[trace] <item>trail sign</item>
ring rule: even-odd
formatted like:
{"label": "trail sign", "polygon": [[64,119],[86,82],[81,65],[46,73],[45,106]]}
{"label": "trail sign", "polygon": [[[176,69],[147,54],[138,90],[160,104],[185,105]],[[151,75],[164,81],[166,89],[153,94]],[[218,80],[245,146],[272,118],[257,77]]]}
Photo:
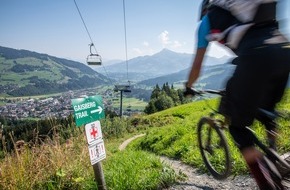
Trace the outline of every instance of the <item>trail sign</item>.
{"label": "trail sign", "polygon": [[106,154],[105,150],[104,141],[102,140],[94,144],[90,145],[89,145],[88,149],[89,148],[90,159],[91,161],[91,165],[93,165],[106,158]]}
{"label": "trail sign", "polygon": [[98,120],[105,117],[103,105],[101,96],[90,96],[86,98],[82,98],[72,99],[72,106],[73,104],[74,114],[77,127],[78,126],[80,126],[84,124],[90,123],[94,121]]}
{"label": "trail sign", "polygon": [[89,146],[88,146],[91,162],[92,166],[93,165],[104,159],[105,159],[106,156],[104,142],[102,138],[102,134],[100,121],[96,121],[85,125],[85,129],[87,140]]}

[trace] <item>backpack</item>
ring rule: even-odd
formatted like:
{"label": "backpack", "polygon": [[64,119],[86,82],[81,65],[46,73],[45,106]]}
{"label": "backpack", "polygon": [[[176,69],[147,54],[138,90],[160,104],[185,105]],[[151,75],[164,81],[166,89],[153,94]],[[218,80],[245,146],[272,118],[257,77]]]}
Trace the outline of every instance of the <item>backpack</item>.
{"label": "backpack", "polygon": [[[231,12],[233,16],[235,16],[240,22],[245,23],[253,22],[257,16],[257,13],[261,14],[261,15],[257,17],[265,17],[268,19],[270,19],[268,10],[269,11],[271,11],[270,9],[266,10],[258,11],[262,4],[264,4],[264,5],[273,3],[276,4],[277,0],[210,0],[210,4],[213,5],[218,6],[222,8]],[[270,12],[271,16],[271,17],[276,15],[273,15],[273,12]],[[260,22],[263,20],[256,20],[256,22]]]}
{"label": "backpack", "polygon": [[230,12],[240,23],[230,27],[229,29],[225,31],[227,36],[227,42],[224,44],[230,48],[230,49],[235,50],[238,46],[242,38],[248,30],[250,28],[254,25],[258,25],[262,23],[271,22],[276,19],[276,6],[277,0],[210,0],[210,6],[217,6]]}

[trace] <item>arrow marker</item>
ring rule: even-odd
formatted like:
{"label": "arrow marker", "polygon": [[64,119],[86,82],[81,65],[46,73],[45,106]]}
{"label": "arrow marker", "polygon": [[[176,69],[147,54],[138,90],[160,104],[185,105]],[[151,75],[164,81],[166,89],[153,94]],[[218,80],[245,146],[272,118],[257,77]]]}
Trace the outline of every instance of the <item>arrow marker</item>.
{"label": "arrow marker", "polygon": [[95,110],[91,110],[91,114],[98,112],[100,115],[103,110],[101,106],[97,106],[99,107]]}

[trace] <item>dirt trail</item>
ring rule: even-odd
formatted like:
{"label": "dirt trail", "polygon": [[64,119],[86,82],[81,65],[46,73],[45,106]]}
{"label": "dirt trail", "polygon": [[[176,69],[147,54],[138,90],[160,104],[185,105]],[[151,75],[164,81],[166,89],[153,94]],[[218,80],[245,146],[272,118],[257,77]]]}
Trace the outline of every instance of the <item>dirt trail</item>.
{"label": "dirt trail", "polygon": [[121,151],[124,150],[129,143],[135,139],[146,135],[144,134],[139,134],[141,135],[137,135],[133,137],[128,139],[122,143],[119,147],[120,152]]}
{"label": "dirt trail", "polygon": [[177,173],[180,172],[184,173],[187,177],[186,181],[180,182],[169,188],[166,190],[218,190],[253,190],[258,189],[256,186],[255,182],[253,180],[250,176],[242,176],[230,177],[225,180],[219,181],[208,175],[199,173],[196,169],[179,161],[170,159],[165,157],[161,157],[161,160],[170,165]]}
{"label": "dirt trail", "polygon": [[[249,175],[245,176],[234,176],[236,177],[231,176],[226,179],[221,181],[215,179],[211,176],[204,174],[199,173],[196,169],[177,160],[173,160],[166,157],[160,157],[161,160],[172,167],[176,173],[184,173],[187,177],[185,181],[181,181],[174,185],[169,188],[163,190],[258,190],[257,186],[254,181]],[[119,147],[119,150],[124,150],[129,143],[135,139],[143,136],[146,134],[140,134],[124,141]]]}

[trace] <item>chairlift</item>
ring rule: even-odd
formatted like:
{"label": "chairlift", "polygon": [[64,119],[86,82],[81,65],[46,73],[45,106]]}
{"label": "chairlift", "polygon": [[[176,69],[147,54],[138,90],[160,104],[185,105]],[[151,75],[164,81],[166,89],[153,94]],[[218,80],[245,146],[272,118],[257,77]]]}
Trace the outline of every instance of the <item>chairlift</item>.
{"label": "chairlift", "polygon": [[116,92],[120,91],[127,92],[131,92],[131,86],[129,85],[115,85],[114,91]]}
{"label": "chairlift", "polygon": [[124,92],[131,92],[131,86],[129,85],[125,85],[125,89]]}
{"label": "chairlift", "polygon": [[94,44],[93,43],[89,44],[90,46],[90,55],[88,55],[86,60],[88,65],[100,65],[102,64],[102,60],[100,55],[98,54],[93,54],[91,49]]}

